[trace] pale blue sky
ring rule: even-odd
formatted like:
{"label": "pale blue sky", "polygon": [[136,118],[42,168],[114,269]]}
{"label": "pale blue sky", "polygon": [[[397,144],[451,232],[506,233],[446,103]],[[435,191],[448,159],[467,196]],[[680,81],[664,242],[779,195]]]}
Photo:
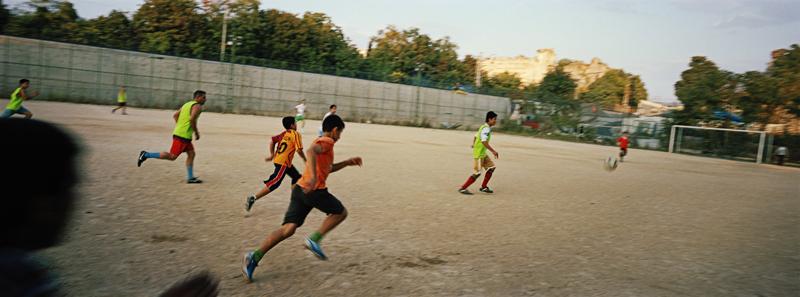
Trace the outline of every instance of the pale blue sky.
{"label": "pale blue sky", "polygon": [[[389,24],[402,28],[417,27],[434,38],[448,37],[460,47],[459,54],[498,56],[534,55],[538,48],[554,48],[558,57],[588,61],[593,57],[598,57],[611,66],[641,75],[653,99],[660,101],[675,101],[674,86],[693,55],[707,56],[724,69],[736,72],[765,69],[772,50],[800,42],[800,0],[624,0],[566,1],[548,0],[536,1],[502,0],[489,1],[383,0],[364,1],[342,0],[288,0],[262,1],[262,8],[274,8],[300,14],[306,11],[323,12],[342,28],[346,36],[359,48],[366,48],[369,37]],[[72,0],[82,18],[92,18],[113,10],[136,10],[143,0]],[[24,0],[5,1],[13,7]]]}

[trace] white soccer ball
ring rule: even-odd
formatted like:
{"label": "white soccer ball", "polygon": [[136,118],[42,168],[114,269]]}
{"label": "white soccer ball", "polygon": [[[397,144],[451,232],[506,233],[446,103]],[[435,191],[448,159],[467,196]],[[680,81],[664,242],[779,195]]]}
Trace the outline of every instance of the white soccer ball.
{"label": "white soccer ball", "polygon": [[616,157],[612,156],[610,156],[605,160],[603,164],[603,168],[607,171],[612,171],[616,169],[618,165],[618,161]]}

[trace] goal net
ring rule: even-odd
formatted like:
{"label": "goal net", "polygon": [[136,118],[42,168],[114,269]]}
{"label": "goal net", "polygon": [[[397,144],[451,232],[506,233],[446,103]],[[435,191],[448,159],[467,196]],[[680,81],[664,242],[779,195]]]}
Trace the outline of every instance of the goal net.
{"label": "goal net", "polygon": [[671,129],[669,144],[669,152],[696,155],[761,163],[764,159],[764,153],[767,149],[767,141],[766,132],[718,128],[675,125]]}

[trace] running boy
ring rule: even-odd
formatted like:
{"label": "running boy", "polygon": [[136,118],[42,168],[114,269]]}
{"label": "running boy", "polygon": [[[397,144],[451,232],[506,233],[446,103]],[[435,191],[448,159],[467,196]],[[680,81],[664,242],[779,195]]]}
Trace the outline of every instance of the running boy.
{"label": "running boy", "polygon": [[325,212],[327,216],[318,230],[305,239],[305,247],[321,260],[327,259],[320,246],[320,242],[325,235],[343,221],[347,215],[347,211],[340,201],[327,191],[326,180],[329,174],[348,166],[362,165],[362,160],[359,156],[337,163],[333,163],[334,156],[333,147],[336,141],[340,139],[345,125],[341,118],[333,114],[324,120],[323,125],[324,135],[316,139],[308,150],[308,159],[303,175],[298,183],[293,187],[290,204],[284,218],[282,226],[274,231],[266,238],[258,249],[244,255],[243,273],[247,281],[252,281],[253,272],[265,253],[282,241],[293,235],[296,229],[302,225],[310,211],[315,208]]}
{"label": "running boy", "polygon": [[[296,151],[305,163],[306,159],[303,150],[301,136],[296,130],[296,124],[293,117],[283,117],[282,122],[285,131],[277,135],[272,137],[269,146],[270,156],[266,158],[266,161],[273,161],[275,168],[273,173],[268,179],[264,181],[265,186],[258,192],[247,197],[245,206],[245,210],[249,212],[256,200],[261,198],[278,188],[287,174],[290,176],[292,185],[294,185],[301,176],[292,163],[293,157]],[[274,150],[277,144],[277,152]]]}
{"label": "running boy", "polygon": [[473,194],[467,188],[478,179],[481,174],[481,169],[486,170],[486,173],[479,191],[486,193],[494,193],[487,185],[496,167],[485,151],[489,150],[493,154],[495,158],[499,158],[499,154],[489,143],[491,136],[491,127],[495,125],[497,120],[497,114],[490,110],[486,115],[486,122],[479,129],[473,140],[473,166],[474,172],[460,188],[459,193],[467,195]]}
{"label": "running boy", "polygon": [[198,90],[193,93],[194,99],[187,102],[178,110],[174,113],[173,117],[176,123],[173,133],[173,142],[169,152],[151,152],[141,151],[138,158],[137,166],[141,166],[144,161],[150,158],[162,159],[173,161],[183,152],[187,153],[186,165],[187,169],[187,183],[193,184],[196,183],[202,183],[202,181],[193,175],[193,162],[195,155],[195,151],[192,142],[192,135],[195,135],[195,140],[199,140],[200,136],[197,126],[197,122],[202,110],[202,106],[206,101],[206,94],[203,90]]}
{"label": "running boy", "polygon": [[122,109],[122,113],[123,115],[127,115],[126,111],[127,97],[126,92],[124,84],[123,86],[120,86],[120,88],[118,92],[117,101],[118,105],[116,108],[112,109],[112,113],[119,109]]}
{"label": "running boy", "polygon": [[[323,117],[322,121],[324,122],[325,118],[326,118],[331,115],[336,113],[337,107],[335,104],[331,104],[329,108],[329,112],[326,113]],[[322,123],[321,125],[318,132],[318,136],[320,136],[320,138],[323,134]]]}
{"label": "running boy", "polygon": [[29,79],[22,79],[19,81],[19,85],[11,95],[10,100],[5,109],[0,115],[0,118],[9,118],[15,114],[23,114],[26,119],[30,119],[33,114],[27,109],[22,105],[23,101],[29,100],[37,96],[38,96],[38,92],[33,92],[29,97],[25,91],[30,85]]}
{"label": "running boy", "polygon": [[624,158],[627,154],[629,142],[628,133],[629,132],[625,131],[622,136],[617,139],[617,143],[620,149],[619,156],[619,162],[623,162]]}
{"label": "running boy", "polygon": [[304,114],[306,107],[305,103],[305,99],[300,99],[299,104],[294,107],[296,110],[295,122],[299,124],[300,130],[302,133],[305,125]]}

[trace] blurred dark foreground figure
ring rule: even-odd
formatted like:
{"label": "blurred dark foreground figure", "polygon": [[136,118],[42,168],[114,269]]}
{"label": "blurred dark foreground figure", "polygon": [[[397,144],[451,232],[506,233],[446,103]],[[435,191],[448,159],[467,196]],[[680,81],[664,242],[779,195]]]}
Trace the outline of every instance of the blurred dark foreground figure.
{"label": "blurred dark foreground figure", "polygon": [[[42,263],[36,260],[33,252],[56,245],[61,239],[77,198],[73,190],[78,181],[78,157],[80,149],[75,140],[62,130],[50,124],[36,120],[0,119],[0,133],[4,140],[0,145],[0,154],[3,160],[0,169],[0,238],[0,296],[16,297],[65,296],[59,289],[59,283]],[[216,296],[218,292],[218,281],[207,273],[201,273],[175,285],[159,296]]]}

